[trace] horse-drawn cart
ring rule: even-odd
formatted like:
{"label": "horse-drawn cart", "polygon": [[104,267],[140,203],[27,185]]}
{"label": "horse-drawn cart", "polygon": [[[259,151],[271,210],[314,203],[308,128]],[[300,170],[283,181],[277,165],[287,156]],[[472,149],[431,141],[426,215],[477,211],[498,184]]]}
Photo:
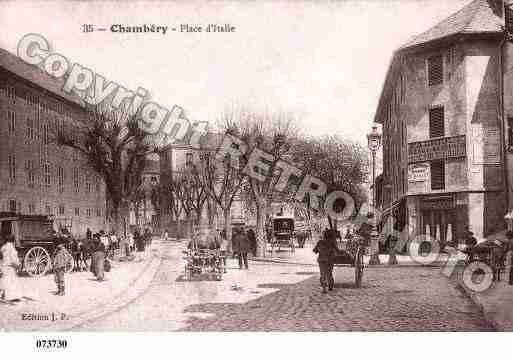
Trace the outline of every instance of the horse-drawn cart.
{"label": "horse-drawn cart", "polygon": [[[25,272],[31,276],[40,276],[44,275],[52,268],[53,262],[53,258],[56,252],[56,247],[62,243],[69,249],[70,245],[69,238],[58,236],[53,227],[53,220],[51,217],[42,215],[26,215],[10,212],[0,212],[0,237],[13,236],[15,247],[21,260],[22,265],[20,270]],[[67,273],[73,269],[73,258],[69,255],[66,269]]]}
{"label": "horse-drawn cart", "polygon": [[337,243],[339,251],[338,255],[335,256],[334,261],[334,267],[354,267],[355,275],[355,284],[357,288],[361,287],[364,269],[365,266],[364,261],[364,255],[365,251],[364,238],[359,236],[355,236],[351,238],[344,241],[339,240]]}
{"label": "horse-drawn cart", "polygon": [[294,218],[290,217],[277,216],[272,219],[270,224],[271,226],[271,235],[269,239],[271,246],[271,256],[273,256],[275,248],[277,247],[279,252],[282,247],[289,247],[292,253],[296,252],[295,251],[294,238],[295,240],[294,223]]}

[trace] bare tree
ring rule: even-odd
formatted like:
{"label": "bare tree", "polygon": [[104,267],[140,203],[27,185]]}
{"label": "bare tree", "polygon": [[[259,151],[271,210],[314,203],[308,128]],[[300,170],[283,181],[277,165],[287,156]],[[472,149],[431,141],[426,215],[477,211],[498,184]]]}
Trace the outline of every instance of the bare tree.
{"label": "bare tree", "polygon": [[267,164],[267,172],[257,168],[250,169],[262,176],[248,176],[246,189],[249,193],[253,203],[248,206],[255,208],[256,218],[257,256],[265,256],[266,248],[266,239],[265,222],[270,210],[270,206],[273,201],[283,199],[283,189],[277,190],[277,188],[282,170],[279,163],[288,162],[291,157],[291,144],[296,141],[299,132],[296,125],[298,119],[293,113],[280,111],[273,112],[265,110],[258,110],[246,108],[228,110],[223,116],[221,125],[228,132],[241,138],[247,146],[247,150],[243,157],[244,161],[248,164],[250,154],[256,149],[263,151],[271,156],[259,159]]}
{"label": "bare tree", "polygon": [[95,106],[86,108],[87,114],[84,118],[78,118],[73,128],[59,130],[56,137],[58,144],[72,148],[83,154],[90,164],[103,179],[106,185],[107,198],[110,202],[109,206],[116,230],[126,230],[127,220],[129,212],[129,203],[133,201],[141,184],[141,176],[146,164],[147,155],[154,152],[155,148],[148,142],[149,134],[139,128],[136,117],[123,109],[117,110]]}
{"label": "bare tree", "polygon": [[194,175],[202,185],[205,192],[212,201],[214,206],[222,209],[224,220],[224,228],[228,242],[231,244],[231,210],[234,200],[245,182],[245,175],[239,170],[231,166],[231,159],[228,154],[222,161],[217,161],[211,152],[205,152],[200,155],[199,161],[193,167]]}

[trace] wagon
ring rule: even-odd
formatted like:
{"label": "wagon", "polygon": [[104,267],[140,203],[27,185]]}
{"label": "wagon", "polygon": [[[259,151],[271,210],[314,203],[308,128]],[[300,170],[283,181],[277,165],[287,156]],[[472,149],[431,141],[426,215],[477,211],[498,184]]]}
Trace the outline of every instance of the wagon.
{"label": "wagon", "polygon": [[290,217],[283,217],[281,216],[272,218],[271,223],[271,235],[269,239],[271,246],[271,255],[273,255],[276,246],[280,251],[282,247],[290,247],[291,252],[295,252],[294,237],[295,239],[294,224],[294,218]]}
{"label": "wagon", "polygon": [[[14,244],[20,258],[21,266],[20,270],[31,276],[42,276],[49,272],[52,268],[53,260],[58,245],[62,243],[67,247],[69,253],[70,242],[69,238],[58,235],[53,228],[53,220],[50,216],[40,215],[26,215],[10,212],[0,212],[0,237],[14,236]],[[68,254],[66,270],[69,273],[73,268],[73,258]]]}
{"label": "wagon", "polygon": [[184,259],[186,260],[184,275],[185,280],[192,280],[193,278],[197,278],[202,275],[206,275],[220,281],[225,270],[223,257],[218,249],[198,249],[194,248],[183,252],[185,255]]}
{"label": "wagon", "polygon": [[365,242],[363,237],[356,235],[344,241],[340,240],[337,241],[339,252],[334,259],[334,267],[354,267],[355,283],[357,289],[361,287],[365,264],[364,264]]}
{"label": "wagon", "polygon": [[506,260],[507,252],[509,247],[508,244],[499,240],[493,240],[486,240],[474,246],[467,247],[461,251],[467,255],[466,262],[465,260],[467,266],[472,262],[481,262],[487,264],[492,270],[494,280],[500,281],[500,274],[506,270]]}

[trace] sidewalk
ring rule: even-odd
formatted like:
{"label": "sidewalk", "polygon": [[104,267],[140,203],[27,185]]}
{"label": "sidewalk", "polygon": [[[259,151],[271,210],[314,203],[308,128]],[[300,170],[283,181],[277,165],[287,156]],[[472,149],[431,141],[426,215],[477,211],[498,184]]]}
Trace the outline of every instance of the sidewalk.
{"label": "sidewalk", "polygon": [[104,315],[129,302],[134,299],[146,289],[154,275],[160,263],[161,241],[155,241],[152,245],[152,252],[147,252],[145,260],[136,260],[129,262],[112,261],[112,270],[106,274],[106,281],[98,282],[90,272],[74,272],[66,276],[66,295],[61,297],[55,295],[56,285],[52,274],[37,278],[21,277],[19,279],[24,297],[23,301],[13,305],[0,303],[0,331],[21,330],[63,330],[70,329],[84,322]]}
{"label": "sidewalk", "polygon": [[482,311],[487,321],[498,331],[513,331],[513,286],[509,286],[507,279],[503,278],[501,282],[495,282],[491,288],[481,293],[473,292],[460,282],[458,284],[459,288],[463,290]]}

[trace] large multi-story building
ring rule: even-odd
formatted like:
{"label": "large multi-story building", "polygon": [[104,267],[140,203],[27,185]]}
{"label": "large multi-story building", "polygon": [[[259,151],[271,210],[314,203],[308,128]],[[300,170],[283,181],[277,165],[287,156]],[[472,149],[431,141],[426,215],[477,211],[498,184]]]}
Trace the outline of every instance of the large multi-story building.
{"label": "large multi-story building", "polygon": [[54,142],[55,135],[60,129],[72,127],[73,120],[85,115],[85,111],[76,98],[62,91],[62,83],[35,67],[25,63],[16,56],[0,48],[0,210],[20,212],[26,214],[47,214],[55,216],[56,223],[70,227],[73,234],[84,236],[87,228],[96,231],[106,228],[106,207],[105,186],[102,179],[90,167],[85,159],[76,151],[59,146]]}
{"label": "large multi-story building", "polygon": [[[394,53],[385,81],[374,121],[383,125],[383,173],[377,182],[379,197],[385,217],[392,214],[401,226],[409,225],[410,234],[429,234],[442,242],[448,239],[461,240],[468,227],[479,239],[505,228],[504,216],[508,210],[508,203],[512,203],[508,189],[513,183],[511,179],[513,156],[505,152],[506,135],[513,122],[513,51],[504,34],[504,3],[499,0],[474,0],[462,9],[402,46]],[[513,135],[509,141],[513,146]]]}

